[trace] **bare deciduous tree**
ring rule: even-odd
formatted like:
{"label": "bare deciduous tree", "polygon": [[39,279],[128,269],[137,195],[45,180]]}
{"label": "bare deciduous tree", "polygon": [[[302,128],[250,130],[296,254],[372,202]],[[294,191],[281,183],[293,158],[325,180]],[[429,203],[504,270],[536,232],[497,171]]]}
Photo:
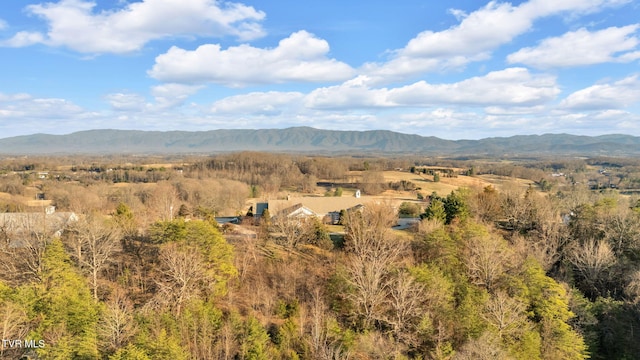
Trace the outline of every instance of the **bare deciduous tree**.
{"label": "bare deciduous tree", "polygon": [[272,224],[276,231],[280,234],[280,238],[284,240],[283,245],[290,249],[294,248],[303,241],[306,231],[305,232],[306,221],[303,217],[286,216],[286,214],[282,214],[273,218],[273,222]]}
{"label": "bare deciduous tree", "polygon": [[604,230],[604,236],[611,245],[612,249],[618,256],[630,250],[636,250],[640,249],[640,221],[638,214],[634,212],[625,206],[620,206],[607,217],[606,216]]}
{"label": "bare deciduous tree", "polygon": [[0,245],[0,249],[5,259],[3,266],[5,271],[2,275],[9,281],[16,283],[40,279],[42,271],[42,261],[46,247],[57,234],[58,228],[67,225],[62,222],[57,222],[44,210],[40,213],[29,213],[5,214],[7,216],[0,217],[0,227],[5,241]]}
{"label": "bare deciduous tree", "polygon": [[415,342],[415,328],[423,313],[425,293],[424,285],[417,283],[409,273],[403,271],[398,273],[390,280],[389,287],[389,296],[387,300],[389,307],[389,311],[386,320],[392,327],[395,336],[399,340],[407,344]]}
{"label": "bare deciduous tree", "polygon": [[508,360],[514,358],[501,348],[499,340],[486,331],[477,339],[471,339],[453,356],[453,360],[490,360],[501,359]]}
{"label": "bare deciduous tree", "polygon": [[159,213],[161,220],[165,221],[169,221],[173,220],[174,212],[178,210],[179,206],[178,199],[178,195],[176,190],[169,182],[159,182],[156,187],[153,193],[153,199],[152,203],[154,207]]}
{"label": "bare deciduous tree", "polygon": [[362,175],[362,191],[367,194],[372,195],[376,195],[380,193],[385,189],[383,189],[384,181],[384,174],[380,171],[364,171]]}
{"label": "bare deciduous tree", "polygon": [[93,214],[83,217],[76,223],[72,227],[73,232],[72,236],[75,249],[74,255],[79,263],[90,275],[94,298],[98,299],[98,280],[100,273],[110,260],[113,254],[120,247],[120,232],[116,226]]}
{"label": "bare deciduous tree", "polygon": [[169,243],[161,249],[160,256],[163,277],[162,281],[158,282],[160,289],[156,297],[157,304],[170,307],[178,315],[179,315],[185,302],[192,298],[199,296],[201,282],[209,280],[204,271],[204,266],[201,253],[195,247],[188,247],[181,249],[176,243]]}
{"label": "bare deciduous tree", "polygon": [[326,338],[325,321],[326,307],[321,294],[320,289],[314,289],[312,296],[312,300],[310,312],[311,317],[310,330],[311,336],[310,340],[311,344],[311,348],[314,354],[319,354],[322,346]]}
{"label": "bare deciduous tree", "polygon": [[467,269],[472,282],[477,285],[485,287],[487,290],[492,291],[499,277],[503,274],[504,270],[509,264],[512,258],[512,254],[504,239],[496,235],[488,235],[486,236],[479,236],[469,239],[467,246],[466,263]]}
{"label": "bare deciduous tree", "polygon": [[475,196],[470,197],[469,205],[472,209],[472,213],[484,221],[488,222],[492,222],[501,218],[502,211],[499,192],[492,186],[490,185],[477,192]]}
{"label": "bare deciduous tree", "polygon": [[571,262],[585,277],[594,279],[598,277],[603,271],[612,266],[615,261],[615,256],[608,242],[604,241],[589,240],[581,245],[575,245],[569,252],[569,259]]}
{"label": "bare deciduous tree", "polygon": [[608,270],[616,263],[616,257],[611,247],[607,241],[603,240],[599,240],[589,239],[581,245],[575,243],[568,253],[568,259],[574,266],[576,270],[582,277],[586,287],[585,291],[597,294],[601,291],[600,286],[603,282],[607,280]]}
{"label": "bare deciduous tree", "polygon": [[527,319],[525,314],[526,304],[509,296],[505,291],[496,291],[485,305],[485,311],[481,315],[497,333],[500,338],[522,331]]}
{"label": "bare deciduous tree", "polygon": [[[4,303],[0,302],[0,336],[4,339],[24,339],[28,332],[28,319],[27,315],[23,309],[17,305],[10,302],[6,302]],[[3,344],[0,348],[0,358],[12,358],[17,354],[9,349]]]}
{"label": "bare deciduous tree", "polygon": [[355,212],[347,215],[347,225],[345,229],[345,243],[348,253],[348,257],[345,266],[348,277],[348,281],[354,290],[349,296],[355,305],[358,313],[363,319],[363,324],[366,329],[371,326],[375,320],[382,319],[385,305],[385,300],[389,294],[389,274],[392,266],[397,263],[405,248],[402,243],[392,236],[390,227],[395,221],[395,215],[390,207],[379,205],[372,205],[365,208],[363,213]]}
{"label": "bare deciduous tree", "polygon": [[220,331],[220,335],[221,339],[218,343],[218,358],[226,360],[233,358],[233,355],[236,351],[238,346],[235,334],[234,335],[233,324],[228,320],[226,320]]}
{"label": "bare deciduous tree", "polygon": [[103,342],[102,346],[109,351],[114,351],[125,346],[135,333],[135,325],[133,316],[134,312],[132,303],[122,291],[115,291],[105,305],[98,327],[98,333]]}

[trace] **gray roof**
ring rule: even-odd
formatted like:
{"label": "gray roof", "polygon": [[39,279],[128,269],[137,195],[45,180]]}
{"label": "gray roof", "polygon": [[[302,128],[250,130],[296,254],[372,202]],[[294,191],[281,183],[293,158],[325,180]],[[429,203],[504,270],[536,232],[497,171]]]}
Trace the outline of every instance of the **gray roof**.
{"label": "gray roof", "polygon": [[33,234],[49,234],[55,236],[60,236],[65,228],[70,224],[78,220],[75,213],[71,212],[58,212],[52,213],[34,212],[28,213],[0,213],[0,233],[7,237],[10,242],[10,246],[17,247],[26,238],[30,237]]}

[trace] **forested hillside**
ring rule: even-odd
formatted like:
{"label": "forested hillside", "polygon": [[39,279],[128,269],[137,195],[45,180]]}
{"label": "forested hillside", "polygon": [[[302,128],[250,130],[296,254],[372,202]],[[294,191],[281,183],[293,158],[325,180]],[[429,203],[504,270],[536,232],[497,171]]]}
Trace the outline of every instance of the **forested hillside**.
{"label": "forested hillside", "polygon": [[550,134],[488,138],[477,140],[447,140],[435,137],[380,130],[362,131],[345,131],[317,129],[308,127],[294,127],[283,129],[224,129],[208,131],[175,131],[91,130],[62,135],[38,134],[0,139],[0,154],[173,154],[226,153],[236,151],[256,151],[308,153],[396,153],[447,155],[489,154],[494,156],[513,155],[527,156],[544,154],[557,156],[580,155],[605,155],[626,156],[639,154],[640,138],[629,135],[578,136],[567,134]]}
{"label": "forested hillside", "polygon": [[[640,240],[640,201],[611,189],[594,191],[574,181],[551,185],[503,176],[497,186],[463,187],[448,193],[419,193],[443,180],[432,176],[414,186],[392,191],[394,184],[366,173],[401,168],[408,174],[426,164],[417,160],[399,159],[306,158],[246,153],[237,155],[160,164],[136,164],[137,159],[127,159],[119,170],[111,159],[76,160],[68,167],[63,159],[26,163],[21,158],[2,162],[0,240],[0,328],[4,339],[33,341],[28,347],[3,342],[0,357],[10,359],[28,355],[44,359],[574,359],[633,359],[640,353]],[[317,181],[348,183],[357,173],[362,179],[381,179],[376,189],[406,200],[422,216],[418,227],[394,231],[399,212],[383,197],[359,211],[343,211],[339,225],[327,225],[317,218],[252,218],[254,201],[296,192],[329,197],[343,194],[316,186]],[[55,214],[76,214],[60,233],[51,230],[51,216],[21,200],[33,191],[43,195],[47,204],[56,206]],[[481,168],[526,173],[519,165],[478,164],[473,170],[446,172],[471,180]],[[562,171],[585,172],[589,164],[572,159],[559,165]],[[217,224],[214,216],[235,214],[244,220],[241,225]],[[38,212],[34,219],[17,225],[18,214]],[[529,169],[533,177],[545,171]]]}

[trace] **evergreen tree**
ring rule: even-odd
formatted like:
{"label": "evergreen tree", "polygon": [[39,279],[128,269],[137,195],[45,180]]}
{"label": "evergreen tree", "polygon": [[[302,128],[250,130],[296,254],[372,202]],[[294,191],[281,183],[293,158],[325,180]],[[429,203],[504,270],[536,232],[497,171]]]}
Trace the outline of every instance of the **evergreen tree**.
{"label": "evergreen tree", "polygon": [[445,224],[450,224],[455,217],[463,221],[469,214],[469,210],[466,199],[467,192],[463,189],[459,189],[451,192],[443,201],[445,211],[446,215],[446,219]]}
{"label": "evergreen tree", "polygon": [[529,260],[524,266],[523,280],[526,287],[524,294],[529,303],[530,317],[537,325],[542,341],[542,357],[550,359],[584,359],[588,358],[586,346],[583,339],[576,331],[572,329],[568,322],[574,315],[569,309],[567,295],[565,289],[555,281],[547,276],[541,266],[533,260]]}
{"label": "evergreen tree", "polygon": [[134,215],[129,206],[122,202],[120,202],[117,207],[115,213],[113,217],[115,222],[122,231],[123,235],[126,237],[131,237],[136,235],[138,231]]}
{"label": "evergreen tree", "polygon": [[425,209],[425,213],[420,216],[423,218],[440,221],[441,223],[445,223],[447,219],[447,213],[445,210],[445,205],[443,201],[439,198],[432,198],[428,207]]}
{"label": "evergreen tree", "polygon": [[98,359],[97,335],[96,331],[99,311],[97,304],[93,300],[88,287],[84,280],[78,273],[64,249],[62,243],[59,239],[54,239],[46,248],[43,260],[43,268],[41,281],[28,286],[27,292],[30,293],[31,301],[27,301],[30,306],[30,316],[37,324],[29,337],[33,339],[42,339],[46,340],[46,346],[37,350],[39,356],[49,359]]}
{"label": "evergreen tree", "polygon": [[251,360],[267,360],[271,358],[268,351],[269,340],[269,336],[265,330],[255,317],[249,317],[243,324],[241,333],[239,339],[242,359]]}

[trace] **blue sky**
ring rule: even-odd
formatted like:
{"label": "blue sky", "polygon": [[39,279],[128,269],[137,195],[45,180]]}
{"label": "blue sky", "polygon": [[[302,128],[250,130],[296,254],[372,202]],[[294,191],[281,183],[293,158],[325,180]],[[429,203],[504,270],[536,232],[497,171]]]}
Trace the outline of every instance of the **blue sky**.
{"label": "blue sky", "polygon": [[225,2],[209,0],[185,0],[97,1],[75,0],[47,1],[4,1],[0,15],[0,138],[37,133],[64,134],[86,129],[207,130],[226,128],[280,128],[302,126],[340,130],[363,130],[380,129],[452,139],[471,139],[522,134],[564,133],[591,135],[618,133],[640,135],[640,2],[627,0],[436,1],[330,0]]}

